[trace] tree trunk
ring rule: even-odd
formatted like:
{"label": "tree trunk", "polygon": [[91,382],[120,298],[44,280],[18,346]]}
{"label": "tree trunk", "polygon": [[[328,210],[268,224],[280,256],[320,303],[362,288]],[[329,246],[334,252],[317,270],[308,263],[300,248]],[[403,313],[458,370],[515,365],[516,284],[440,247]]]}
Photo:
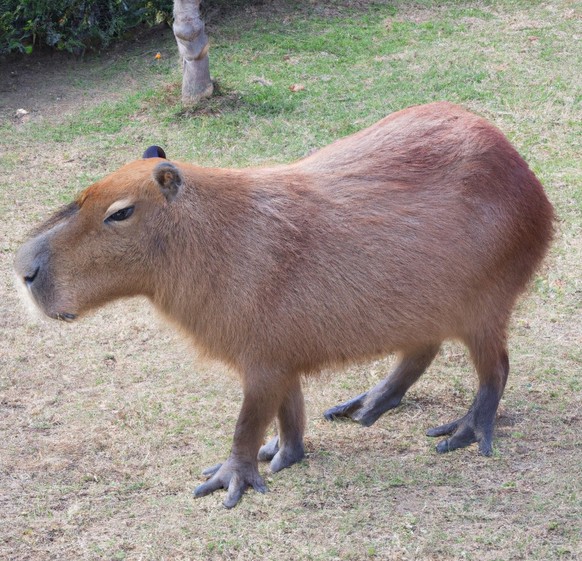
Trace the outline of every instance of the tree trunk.
{"label": "tree trunk", "polygon": [[177,43],[183,66],[182,101],[186,105],[193,105],[202,99],[210,96],[213,91],[213,85],[210,77],[208,51],[208,38],[205,32],[204,23],[201,18],[199,8],[201,0],[174,0],[174,17],[173,30]]}

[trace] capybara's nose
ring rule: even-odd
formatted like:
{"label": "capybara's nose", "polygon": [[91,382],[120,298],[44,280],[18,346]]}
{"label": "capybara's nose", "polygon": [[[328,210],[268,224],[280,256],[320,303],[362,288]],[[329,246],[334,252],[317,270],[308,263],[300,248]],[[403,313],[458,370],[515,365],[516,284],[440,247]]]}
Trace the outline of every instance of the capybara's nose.
{"label": "capybara's nose", "polygon": [[31,273],[33,274],[25,275],[24,277],[24,281],[29,288],[37,277],[40,269],[40,266],[37,266],[33,272]]}
{"label": "capybara's nose", "polygon": [[28,288],[32,288],[35,282],[38,284],[47,271],[49,254],[48,251],[46,237],[39,236],[30,240],[23,245],[21,249],[17,252],[14,264],[16,275]]}

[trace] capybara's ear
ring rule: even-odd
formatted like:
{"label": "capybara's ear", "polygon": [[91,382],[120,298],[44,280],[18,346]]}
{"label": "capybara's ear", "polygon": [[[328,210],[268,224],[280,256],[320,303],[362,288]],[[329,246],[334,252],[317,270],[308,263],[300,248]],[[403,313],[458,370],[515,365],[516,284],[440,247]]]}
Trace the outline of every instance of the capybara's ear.
{"label": "capybara's ear", "polygon": [[154,158],[161,158],[166,159],[166,155],[164,150],[161,147],[153,145],[153,146],[148,147],[143,154],[143,159]]}
{"label": "capybara's ear", "polygon": [[173,164],[169,162],[164,162],[157,165],[154,169],[153,176],[159,186],[161,191],[170,203],[179,193],[183,182],[181,174],[178,168]]}

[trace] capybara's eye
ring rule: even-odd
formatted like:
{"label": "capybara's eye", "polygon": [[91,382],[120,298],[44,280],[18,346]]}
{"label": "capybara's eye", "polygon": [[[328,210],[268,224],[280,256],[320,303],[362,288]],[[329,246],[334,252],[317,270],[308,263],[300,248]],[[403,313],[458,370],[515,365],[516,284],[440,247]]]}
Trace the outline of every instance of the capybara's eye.
{"label": "capybara's eye", "polygon": [[121,221],[125,220],[130,217],[133,213],[135,206],[130,206],[119,210],[114,213],[107,218],[106,221]]}

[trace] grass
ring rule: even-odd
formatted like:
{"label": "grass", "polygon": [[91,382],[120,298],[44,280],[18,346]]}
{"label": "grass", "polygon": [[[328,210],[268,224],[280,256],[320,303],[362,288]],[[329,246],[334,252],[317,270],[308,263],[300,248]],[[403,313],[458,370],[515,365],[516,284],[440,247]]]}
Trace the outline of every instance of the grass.
{"label": "grass", "polygon": [[[0,68],[0,211],[3,215],[0,230],[0,427],[3,443],[0,459],[0,558],[9,560],[80,559],[170,560],[237,559],[536,560],[580,558],[581,418],[582,269],[581,104],[580,2],[565,0],[339,2],[329,1],[245,6],[209,23],[211,65],[219,94],[192,111],[179,106],[180,76],[171,32],[161,29],[102,55],[81,61],[59,56],[10,62]],[[424,429],[463,414],[475,390],[475,376],[463,348],[449,343],[399,408],[366,429],[346,423],[329,424],[320,417],[323,409],[367,389],[387,374],[390,358],[312,380],[306,386],[308,420],[306,461],[268,479],[269,494],[248,493],[233,512],[222,509],[220,494],[194,501],[189,492],[200,481],[200,470],[227,456],[241,396],[239,386],[221,365],[202,364],[142,300],[114,304],[75,326],[30,321],[20,308],[12,283],[12,256],[29,228],[87,184],[140,155],[149,144],[160,144],[171,158],[224,167],[290,161],[405,106],[441,99],[458,102],[492,120],[508,135],[542,180],[559,216],[556,239],[549,257],[513,316],[510,343],[511,374],[500,410],[492,458],[480,458],[473,448],[438,457]],[[26,119],[14,117],[20,106],[30,111]]]}

